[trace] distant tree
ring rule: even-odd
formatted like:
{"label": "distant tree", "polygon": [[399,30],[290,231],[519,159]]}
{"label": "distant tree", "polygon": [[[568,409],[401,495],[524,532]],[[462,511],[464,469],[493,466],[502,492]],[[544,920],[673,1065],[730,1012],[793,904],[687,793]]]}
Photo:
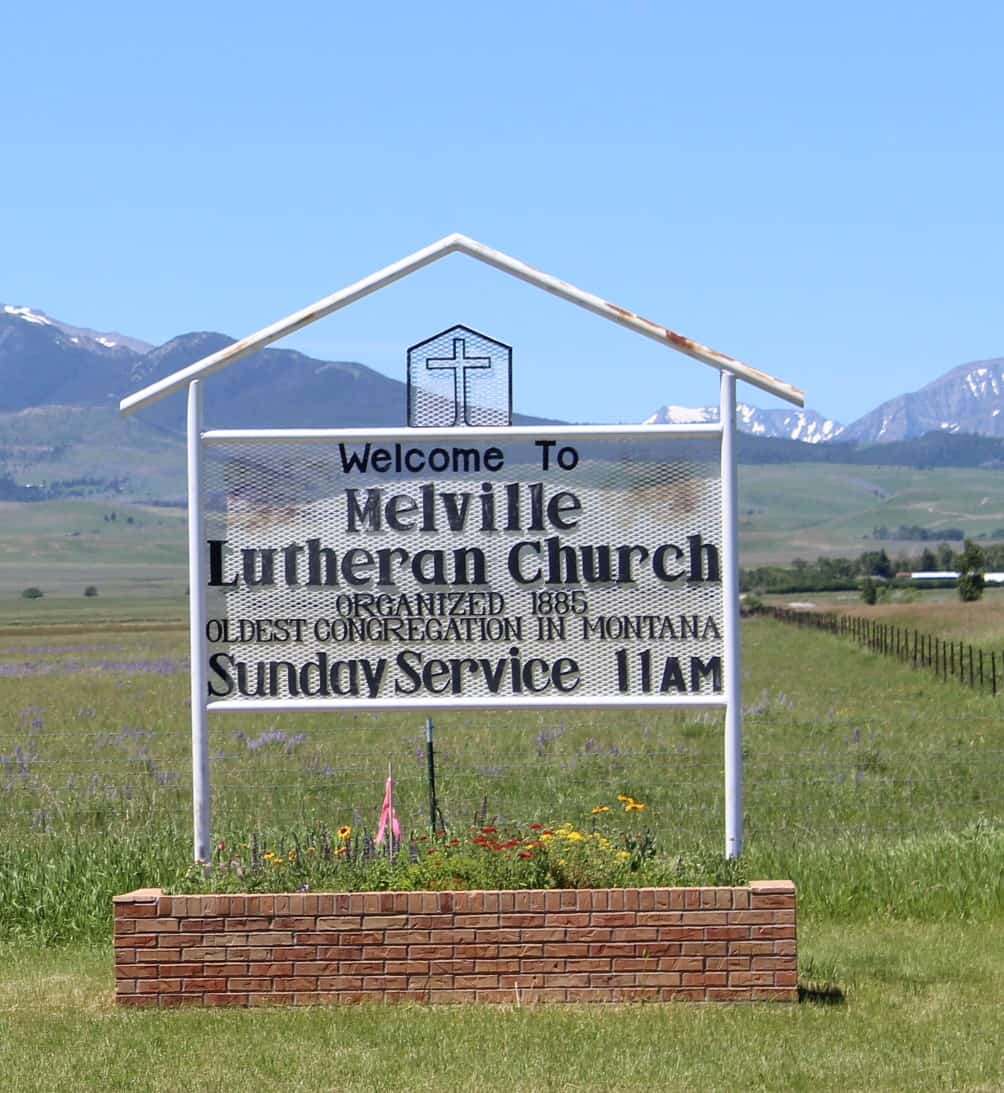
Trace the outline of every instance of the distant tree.
{"label": "distant tree", "polygon": [[985,583],[985,556],[981,548],[971,540],[966,539],[962,553],[959,557],[959,570],[958,591],[960,599],[965,602],[971,602],[979,599],[982,595]]}
{"label": "distant tree", "polygon": [[86,597],[98,597],[98,589],[95,585],[90,585],[85,588],[83,595]]}
{"label": "distant tree", "polygon": [[937,570],[938,566],[938,560],[933,551],[929,548],[924,548],[920,556],[919,566],[920,570],[929,572]]}
{"label": "distant tree", "polygon": [[853,560],[843,557],[821,558],[817,563],[823,573],[829,578],[847,580],[853,578],[856,572],[855,564]]}
{"label": "distant tree", "polygon": [[22,598],[31,599],[42,598],[44,594],[40,588],[32,586],[24,589],[21,594]]}
{"label": "distant tree", "polygon": [[940,569],[947,570],[953,568],[954,558],[954,553],[950,545],[945,542],[940,543],[937,551],[938,567]]}
{"label": "distant tree", "polygon": [[861,572],[866,576],[876,576],[888,579],[894,576],[894,569],[892,563],[884,549],[877,551],[864,552],[860,557],[859,562]]}
{"label": "distant tree", "polygon": [[864,602],[869,605],[874,605],[877,600],[877,587],[875,582],[870,575],[863,582],[861,588],[861,597]]}

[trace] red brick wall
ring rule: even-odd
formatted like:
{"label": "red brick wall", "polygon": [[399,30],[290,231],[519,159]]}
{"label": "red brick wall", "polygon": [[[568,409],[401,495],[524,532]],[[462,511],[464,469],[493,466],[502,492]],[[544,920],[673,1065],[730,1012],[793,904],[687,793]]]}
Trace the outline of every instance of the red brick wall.
{"label": "red brick wall", "polygon": [[158,889],[141,889],[114,899],[114,936],[118,1003],[130,1005],[308,1003],[412,1000],[430,1002],[616,1002],[682,999],[701,1001],[796,1000],[796,901],[794,885],[786,881],[760,881],[736,888],[417,892],[315,894],[166,896]]}

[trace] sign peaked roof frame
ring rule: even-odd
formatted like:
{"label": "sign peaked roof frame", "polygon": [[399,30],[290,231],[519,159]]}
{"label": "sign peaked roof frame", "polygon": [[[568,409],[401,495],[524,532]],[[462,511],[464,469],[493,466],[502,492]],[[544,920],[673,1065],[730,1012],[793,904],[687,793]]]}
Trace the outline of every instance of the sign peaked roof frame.
{"label": "sign peaked roof frame", "polygon": [[635,332],[720,370],[797,406],[804,406],[804,393],[798,388],[656,323],[521,262],[459,233],[454,233],[192,364],[120,400],[120,412],[127,414],[153,403],[190,383],[264,348],[277,340],[337,311],[452,253],[462,253]]}

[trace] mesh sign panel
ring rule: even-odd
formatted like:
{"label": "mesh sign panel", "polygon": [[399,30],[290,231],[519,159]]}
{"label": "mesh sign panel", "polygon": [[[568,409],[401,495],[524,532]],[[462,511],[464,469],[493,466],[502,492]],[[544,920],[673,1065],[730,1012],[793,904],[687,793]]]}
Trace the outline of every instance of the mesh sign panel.
{"label": "mesh sign panel", "polygon": [[490,437],[430,442],[419,431],[396,438],[225,440],[210,445],[206,462],[207,642],[209,702],[262,700],[337,705],[559,704],[722,701],[722,632],[720,435],[682,437],[654,429],[643,436],[525,436],[502,430]]}

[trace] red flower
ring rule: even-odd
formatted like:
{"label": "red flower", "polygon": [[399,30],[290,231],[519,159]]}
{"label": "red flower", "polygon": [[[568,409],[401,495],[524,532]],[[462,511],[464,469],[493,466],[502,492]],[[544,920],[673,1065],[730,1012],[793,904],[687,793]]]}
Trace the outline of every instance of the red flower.
{"label": "red flower", "polygon": [[452,838],[449,843],[450,846],[460,846],[460,838]]}
{"label": "red flower", "polygon": [[506,849],[514,847],[519,845],[520,841],[514,838],[509,840],[502,844],[502,847]]}
{"label": "red flower", "polygon": [[539,823],[534,822],[529,825],[531,830],[541,830],[543,825]]}
{"label": "red flower", "polygon": [[526,859],[530,859],[534,856],[531,851],[522,851],[519,855],[520,858]]}
{"label": "red flower", "polygon": [[496,833],[496,828],[492,826],[482,828],[482,834],[492,834]]}

